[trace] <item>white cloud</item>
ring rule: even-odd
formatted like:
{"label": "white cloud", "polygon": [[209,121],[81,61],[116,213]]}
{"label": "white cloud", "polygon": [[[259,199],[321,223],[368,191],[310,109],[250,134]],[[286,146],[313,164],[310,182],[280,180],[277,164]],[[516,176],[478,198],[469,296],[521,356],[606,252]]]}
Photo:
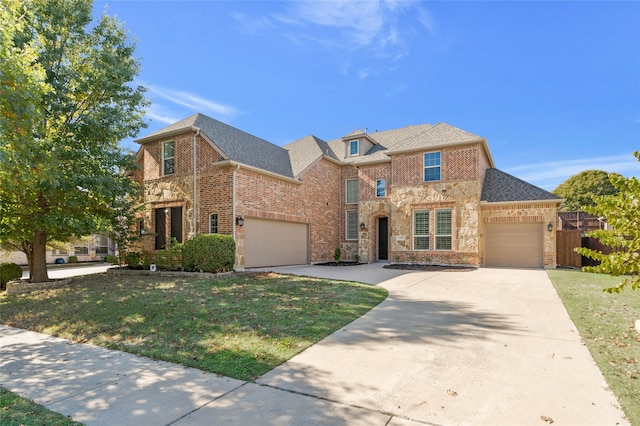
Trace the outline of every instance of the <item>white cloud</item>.
{"label": "white cloud", "polygon": [[154,102],[146,113],[146,117],[153,121],[159,122],[167,124],[172,124],[185,117],[179,117],[168,110],[164,107],[155,103]]}
{"label": "white cloud", "polygon": [[[417,28],[425,28],[432,36],[436,31],[435,19],[420,3],[412,1],[383,0],[354,1],[350,0],[335,0],[331,1],[301,1],[289,2],[284,12],[274,15],[266,21],[272,24],[278,23],[283,37],[296,46],[312,45],[325,51],[341,54],[352,55],[361,51],[366,53],[368,58],[374,57],[385,60],[385,63],[396,61],[408,55],[408,44],[406,37],[410,34],[414,34]],[[362,79],[374,72],[355,72]]]}
{"label": "white cloud", "polygon": [[561,183],[570,177],[585,170],[603,170],[607,172],[614,172],[626,176],[638,176],[640,171],[640,164],[630,152],[629,154],[601,157],[576,159],[564,161],[556,161],[541,163],[518,166],[503,169],[504,171],[526,181],[548,190],[553,190]]}
{"label": "white cloud", "polygon": [[149,86],[149,92],[176,105],[188,108],[192,113],[199,112],[207,115],[211,115],[228,119],[232,118],[239,113],[234,107],[206,99],[192,93],[185,91],[163,88],[156,86]]}

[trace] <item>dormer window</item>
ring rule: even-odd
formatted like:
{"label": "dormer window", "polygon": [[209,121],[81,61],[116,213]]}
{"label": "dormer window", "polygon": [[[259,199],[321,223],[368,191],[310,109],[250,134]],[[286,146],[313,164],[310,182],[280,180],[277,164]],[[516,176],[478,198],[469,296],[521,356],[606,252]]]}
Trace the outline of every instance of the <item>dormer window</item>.
{"label": "dormer window", "polygon": [[354,156],[359,155],[359,140],[353,140],[349,141],[349,156]]}

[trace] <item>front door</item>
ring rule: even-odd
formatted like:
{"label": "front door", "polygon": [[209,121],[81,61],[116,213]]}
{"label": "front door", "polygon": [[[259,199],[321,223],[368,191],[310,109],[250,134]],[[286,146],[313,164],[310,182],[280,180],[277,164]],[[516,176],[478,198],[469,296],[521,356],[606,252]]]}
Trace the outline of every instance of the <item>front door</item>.
{"label": "front door", "polygon": [[182,207],[171,207],[171,218],[170,222],[171,224],[170,235],[171,239],[175,238],[178,243],[182,243],[183,226],[182,225]]}
{"label": "front door", "polygon": [[388,260],[388,217],[379,217],[378,220],[378,260]]}
{"label": "front door", "polygon": [[164,208],[155,209],[155,218],[156,236],[155,249],[160,250],[164,249],[166,244],[166,213]]}

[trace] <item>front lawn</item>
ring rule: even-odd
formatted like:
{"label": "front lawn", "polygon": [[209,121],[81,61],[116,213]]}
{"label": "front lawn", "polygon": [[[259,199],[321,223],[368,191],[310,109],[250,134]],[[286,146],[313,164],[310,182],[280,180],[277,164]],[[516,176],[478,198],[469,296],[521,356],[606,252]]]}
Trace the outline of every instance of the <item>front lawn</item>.
{"label": "front lawn", "polygon": [[234,275],[220,279],[200,280],[179,278],[97,275],[76,278],[68,287],[20,295],[0,295],[1,322],[10,326],[41,332],[79,342],[84,342],[176,363],[243,380],[253,380],[367,312],[387,297],[387,291],[380,287],[350,282],[261,273]]}
{"label": "front lawn", "polygon": [[81,426],[83,423],[76,422],[58,413],[51,411],[43,406],[9,391],[7,389],[0,387],[0,424],[4,426],[38,426],[45,425],[68,426]]}
{"label": "front lawn", "polygon": [[632,291],[628,289],[619,294],[606,294],[601,289],[616,285],[620,280],[606,275],[563,270],[549,270],[548,274],[554,285],[564,305],[612,390],[616,395],[632,425],[640,425],[640,334],[635,328],[634,321],[640,319],[640,291]]}

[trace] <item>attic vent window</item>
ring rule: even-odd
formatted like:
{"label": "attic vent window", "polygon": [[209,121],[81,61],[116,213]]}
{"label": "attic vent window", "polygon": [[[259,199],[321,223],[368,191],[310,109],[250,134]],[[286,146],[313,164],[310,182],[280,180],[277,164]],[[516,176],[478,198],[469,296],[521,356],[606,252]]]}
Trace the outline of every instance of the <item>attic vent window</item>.
{"label": "attic vent window", "polygon": [[353,141],[349,141],[349,155],[351,156],[355,156],[359,154],[359,140],[351,140]]}

